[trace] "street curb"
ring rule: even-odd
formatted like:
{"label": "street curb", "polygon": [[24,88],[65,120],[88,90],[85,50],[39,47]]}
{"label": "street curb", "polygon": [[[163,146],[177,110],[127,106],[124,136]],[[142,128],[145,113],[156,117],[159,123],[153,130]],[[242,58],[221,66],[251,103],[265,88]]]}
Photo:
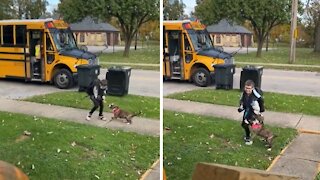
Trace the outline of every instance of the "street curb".
{"label": "street curb", "polygon": [[298,129],[298,131],[299,133],[312,134],[320,135],[320,131],[307,130],[303,129]]}
{"label": "street curb", "polygon": [[287,148],[293,143],[293,141],[291,142],[282,150],[281,150],[280,154],[275,157],[277,158],[275,158],[267,169],[266,172],[267,170],[267,172],[271,170],[271,169],[276,163],[284,153]]}
{"label": "street curb", "polygon": [[151,172],[157,164],[158,163],[160,162],[160,159],[157,159],[149,169],[141,176],[139,180],[144,180]]}

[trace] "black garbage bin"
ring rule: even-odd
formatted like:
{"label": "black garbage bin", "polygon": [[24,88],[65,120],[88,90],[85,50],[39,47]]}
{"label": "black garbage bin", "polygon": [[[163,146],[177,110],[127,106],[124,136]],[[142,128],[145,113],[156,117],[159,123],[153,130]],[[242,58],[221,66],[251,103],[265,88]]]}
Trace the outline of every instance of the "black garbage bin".
{"label": "black garbage bin", "polygon": [[81,65],[77,66],[78,78],[79,91],[85,91],[92,81],[96,80],[97,79],[99,74],[100,74],[100,66],[98,65],[91,65],[85,64],[87,65]]}
{"label": "black garbage bin", "polygon": [[106,78],[108,81],[108,89],[107,93],[110,95],[122,96],[128,94],[129,84],[129,80],[131,73],[131,67],[113,66],[109,68],[107,74],[106,73]]}
{"label": "black garbage bin", "polygon": [[263,72],[263,66],[256,66],[248,65],[244,67],[243,68],[241,72],[240,81],[240,90],[242,91],[244,89],[244,85],[246,81],[250,79],[251,80],[255,83],[255,87],[257,87],[261,89],[261,80]]}
{"label": "black garbage bin", "polygon": [[216,89],[225,89],[230,90],[228,89],[233,89],[233,76],[235,72],[235,64],[217,64],[212,66],[216,69],[214,69],[214,73],[215,79]]}

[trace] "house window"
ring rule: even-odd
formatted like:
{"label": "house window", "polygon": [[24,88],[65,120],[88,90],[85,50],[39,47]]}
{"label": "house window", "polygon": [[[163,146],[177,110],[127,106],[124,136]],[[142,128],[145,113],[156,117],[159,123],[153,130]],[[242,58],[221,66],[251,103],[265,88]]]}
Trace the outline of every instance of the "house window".
{"label": "house window", "polygon": [[221,43],[221,35],[216,35],[216,43],[219,44]]}
{"label": "house window", "polygon": [[80,33],[80,42],[85,42],[85,33]]}

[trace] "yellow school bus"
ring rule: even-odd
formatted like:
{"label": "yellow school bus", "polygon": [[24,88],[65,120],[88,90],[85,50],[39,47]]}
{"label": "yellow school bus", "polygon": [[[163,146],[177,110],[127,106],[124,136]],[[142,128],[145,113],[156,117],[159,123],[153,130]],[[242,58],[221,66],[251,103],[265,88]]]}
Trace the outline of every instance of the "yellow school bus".
{"label": "yellow school bus", "polygon": [[78,49],[76,42],[70,29],[67,23],[61,20],[45,19],[36,19],[34,20],[0,20],[0,78],[17,78],[29,81],[52,82],[57,88],[66,89],[71,87],[77,82],[77,66],[83,64],[98,64],[98,58],[94,54]]}
{"label": "yellow school bus", "polygon": [[209,85],[213,82],[214,74],[214,69],[213,65],[218,64],[233,64],[234,62],[232,55],[214,47],[210,37],[205,27],[199,22],[187,20],[181,21],[163,21],[163,42],[164,48],[163,69],[163,75],[164,79],[175,79],[192,81],[195,85],[204,87]]}

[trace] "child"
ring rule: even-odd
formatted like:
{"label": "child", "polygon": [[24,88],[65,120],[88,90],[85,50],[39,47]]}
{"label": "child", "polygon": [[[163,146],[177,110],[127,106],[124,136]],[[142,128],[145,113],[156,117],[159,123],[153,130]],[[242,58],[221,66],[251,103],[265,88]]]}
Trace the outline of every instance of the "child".
{"label": "child", "polygon": [[240,99],[240,107],[238,108],[238,112],[240,112],[244,111],[242,126],[244,128],[245,132],[245,136],[244,140],[246,145],[251,145],[252,143],[252,139],[251,141],[249,126],[250,126],[255,114],[258,114],[262,116],[260,113],[264,111],[263,100],[262,96],[254,87],[254,82],[251,80],[247,80],[245,83],[244,91]]}
{"label": "child", "polygon": [[88,114],[86,118],[87,121],[90,121],[93,113],[98,107],[100,107],[99,112],[99,119],[105,121],[106,119],[103,115],[104,101],[107,89],[107,81],[106,79],[102,80],[96,79],[91,85],[91,87],[89,87],[87,92],[90,98],[93,103],[93,107],[92,108]]}

